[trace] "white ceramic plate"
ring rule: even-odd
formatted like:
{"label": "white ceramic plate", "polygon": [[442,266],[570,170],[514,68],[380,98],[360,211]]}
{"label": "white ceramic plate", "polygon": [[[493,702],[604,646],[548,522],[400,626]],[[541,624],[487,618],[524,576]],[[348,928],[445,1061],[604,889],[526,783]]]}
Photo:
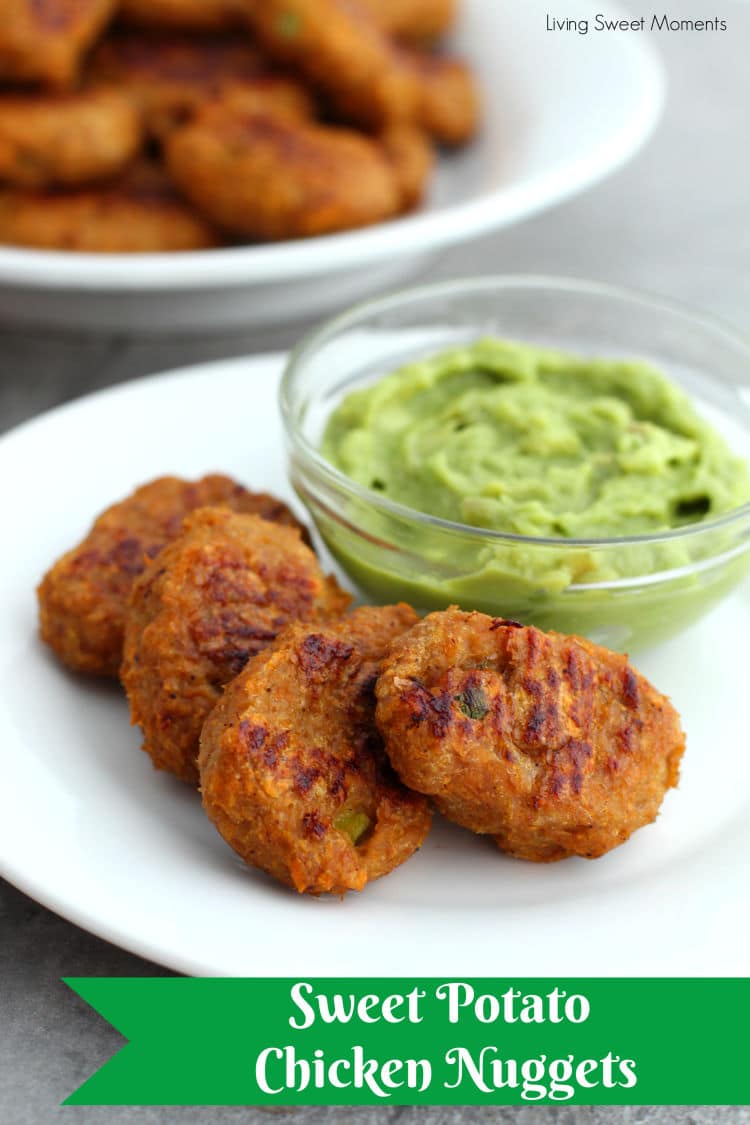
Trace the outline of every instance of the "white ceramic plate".
{"label": "white ceramic plate", "polygon": [[139,381],[69,404],[14,431],[0,441],[5,533],[0,591],[0,760],[6,797],[0,822],[0,870],[13,883],[65,917],[139,954],[186,973],[228,975],[740,975],[749,974],[750,775],[745,708],[750,597],[747,585],[702,623],[639,661],[642,669],[681,709],[689,741],[680,789],[669,793],[658,821],[604,859],[538,866],[508,859],[485,841],[444,823],[437,824],[425,847],[402,868],[346,900],[302,898],[243,866],[213,830],[192,790],[151,768],[118,688],[66,674],[36,639],[34,584],[53,559],[84,533],[95,513],[145,479],[167,472],[192,475],[219,468],[288,498],[276,397],[281,357],[261,357],[212,365]]}
{"label": "white ceramic plate", "polygon": [[[428,254],[522,219],[583,189],[627,160],[652,131],[663,103],[664,81],[661,66],[648,44],[636,36],[557,34],[546,31],[547,0],[466,0],[455,44],[476,66],[484,92],[486,123],[481,137],[461,154],[442,158],[429,203],[417,214],[360,231],[276,245],[165,255],[96,255],[42,252],[0,247],[0,318],[124,328],[202,330],[207,327],[246,326],[315,315],[388,287],[419,269]],[[595,11],[616,11],[614,4],[570,0],[564,13],[571,18],[591,17]]]}

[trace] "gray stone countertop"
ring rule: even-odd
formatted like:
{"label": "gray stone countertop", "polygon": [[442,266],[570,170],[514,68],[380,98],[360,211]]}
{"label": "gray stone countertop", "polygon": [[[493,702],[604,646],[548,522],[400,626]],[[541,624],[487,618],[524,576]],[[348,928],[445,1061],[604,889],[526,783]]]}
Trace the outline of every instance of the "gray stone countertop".
{"label": "gray stone countertop", "polygon": [[[740,0],[718,0],[708,13],[705,4],[682,0],[672,13],[683,18],[722,14],[730,24],[726,34],[679,33],[657,36],[669,72],[670,92],[665,117],[654,139],[624,170],[571,202],[488,238],[445,254],[424,279],[502,272],[555,274],[597,279],[651,290],[707,310],[750,332],[750,146],[747,142],[750,105],[750,5]],[[276,1119],[301,1125],[334,1122],[368,1125],[399,1121],[399,1125],[455,1125],[481,1121],[487,1125],[620,1125],[725,1122],[729,1125],[750,1125],[750,1109],[733,1107],[593,1108],[554,1107],[264,1111],[250,1108],[59,1108],[59,1103],[120,1045],[120,1037],[59,983],[64,975],[151,975],[165,972],[69,924],[0,881],[0,957],[2,1013],[0,1036],[0,1121],[5,1125],[39,1125],[59,1118],[87,1125],[102,1123],[263,1122]],[[181,364],[289,346],[304,326],[292,325],[266,331],[183,338],[51,332],[0,325],[0,430],[60,403],[104,386]],[[635,1],[628,6],[636,16],[653,10]]]}

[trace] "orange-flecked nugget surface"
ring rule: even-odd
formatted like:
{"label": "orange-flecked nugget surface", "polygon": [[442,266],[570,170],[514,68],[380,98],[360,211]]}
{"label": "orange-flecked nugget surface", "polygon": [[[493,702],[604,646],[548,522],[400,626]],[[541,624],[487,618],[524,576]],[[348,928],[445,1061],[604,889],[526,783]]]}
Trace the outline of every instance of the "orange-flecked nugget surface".
{"label": "orange-flecked nugget surface", "polygon": [[96,81],[113,87],[130,98],[152,136],[162,139],[173,129],[191,119],[197,111],[218,100],[230,98],[249,108],[287,112],[301,118],[312,116],[314,109],[312,99],[298,82],[271,73],[265,60],[250,44],[231,36],[208,35],[199,37],[172,34],[144,37],[136,33],[122,33],[110,36],[101,43],[92,60],[91,73]]}
{"label": "orange-flecked nugget surface", "polygon": [[303,123],[278,115],[235,112],[231,107],[208,112],[168,137],[166,149],[168,169],[187,198],[216,225],[237,236],[266,240],[308,237],[371,224],[398,213],[401,197],[395,174],[382,148],[374,141],[352,131]]}
{"label": "orange-flecked nugget surface", "polygon": [[636,829],[655,820],[667,788],[676,785],[685,739],[673,705],[630,666],[626,658],[576,637],[568,637],[453,608],[430,616],[393,644],[377,686],[377,719],[390,759],[405,784],[433,797],[438,808],[449,818],[474,831],[493,835],[501,849],[519,857],[545,863],[572,855],[596,858],[625,841]]}
{"label": "orange-flecked nugget surface", "polygon": [[7,96],[0,99],[0,179],[17,186],[35,188],[51,185],[75,185],[115,175],[135,156],[141,145],[142,133],[139,115],[129,99],[115,90],[91,89],[76,94],[49,96]]}
{"label": "orange-flecked nugget surface", "polygon": [[387,38],[370,12],[355,0],[245,0],[247,18],[261,45],[273,59],[302,73],[313,86],[323,92],[345,119],[376,128],[394,121],[414,119],[420,94],[419,86],[412,68],[402,65],[397,47]]}
{"label": "orange-flecked nugget surface", "polygon": [[116,7],[117,0],[3,0],[0,18],[0,82],[39,82],[58,87],[70,86],[77,77],[83,56],[110,19]]}
{"label": "orange-flecked nugget surface", "polygon": [[428,801],[402,787],[388,765],[374,722],[374,686],[380,661],[390,640],[412,626],[418,618],[408,606],[359,609],[337,623],[321,627],[291,626],[232,683],[204,726],[200,752],[201,785],[205,809],[224,839],[250,865],[261,868],[298,891],[314,894],[362,890],[368,881],[384,875],[411,856],[427,836],[431,818]]}
{"label": "orange-flecked nugget surface", "polygon": [[125,22],[144,28],[160,28],[198,32],[209,32],[229,29],[239,24],[244,0],[119,0],[118,17]]}
{"label": "orange-flecked nugget surface", "polygon": [[402,64],[412,73],[418,90],[418,108],[414,118],[420,127],[439,142],[449,146],[461,145],[471,140],[479,128],[481,112],[479,89],[471,70],[463,60],[452,56],[411,51],[402,51]]}
{"label": "orange-flecked nugget surface", "polygon": [[38,587],[41,637],[66,664],[77,671],[116,676],[121,664],[125,613],[134,580],[165,545],[179,535],[185,514],[207,505],[221,505],[298,528],[296,519],[285,505],[269,495],[252,493],[227,476],[213,474],[194,482],[165,476],[140,487],[130,496],[101,513],[83,542],[56,562]]}
{"label": "orange-flecked nugget surface", "polygon": [[141,159],[113,180],[96,185],[72,189],[50,188],[37,190],[16,188],[0,189],[0,243],[43,249],[97,253],[137,253],[200,250],[216,247],[221,242],[215,229],[182,198],[171,181],[157,164]]}
{"label": "orange-flecked nugget surface", "polygon": [[371,15],[385,33],[401,40],[419,43],[429,42],[443,35],[450,29],[456,18],[458,4],[456,0],[360,0],[361,4]]}
{"label": "orange-flecked nugget surface", "polygon": [[421,202],[426,193],[435,161],[433,147],[424,132],[408,124],[395,124],[382,132],[378,137],[393,171],[401,197],[401,210],[406,211],[411,210]]}
{"label": "orange-flecked nugget surface", "polygon": [[411,122],[445,144],[458,144],[471,138],[478,126],[480,109],[477,86],[468,67],[460,59],[417,51],[394,44],[382,31],[371,11],[356,0],[246,0],[248,19],[269,56],[300,71],[314,87],[323,92],[342,119],[380,130],[397,122]]}
{"label": "orange-flecked nugget surface", "polygon": [[286,626],[296,620],[312,621],[342,613],[351,599],[332,578],[325,578],[314,555],[295,528],[223,509],[205,508],[187,517],[180,538],[166,547],[134,585],[127,616],[121,677],[130,703],[132,721],[143,727],[144,748],[157,768],[164,769],[193,784],[198,782],[197,755],[202,724],[229,681]]}

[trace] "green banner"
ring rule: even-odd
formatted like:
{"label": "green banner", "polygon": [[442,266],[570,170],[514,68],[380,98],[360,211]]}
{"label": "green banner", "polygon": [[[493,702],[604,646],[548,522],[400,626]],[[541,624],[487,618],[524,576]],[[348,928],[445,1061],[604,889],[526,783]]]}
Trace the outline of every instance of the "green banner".
{"label": "green banner", "polygon": [[109,979],[75,978],[65,982],[120,1031],[129,1042],[66,1101],[65,1105],[488,1105],[560,1103],[600,1105],[709,1104],[750,1104],[750,1072],[746,1015],[750,1008],[750,980],[472,979]]}

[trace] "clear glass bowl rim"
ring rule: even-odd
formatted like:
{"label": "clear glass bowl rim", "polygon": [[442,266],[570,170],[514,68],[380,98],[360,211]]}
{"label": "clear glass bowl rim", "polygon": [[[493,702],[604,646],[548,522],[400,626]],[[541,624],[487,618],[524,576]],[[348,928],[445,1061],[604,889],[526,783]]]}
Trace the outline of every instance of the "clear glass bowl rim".
{"label": "clear glass bowl rim", "polygon": [[633,536],[590,538],[535,537],[477,527],[431,515],[386,498],[353,480],[330,463],[300,432],[293,417],[291,391],[297,375],[311,355],[329,340],[360,321],[408,303],[415,303],[457,295],[514,289],[525,290],[541,289],[624,301],[677,317],[707,333],[723,339],[746,355],[750,372],[750,340],[716,317],[694,310],[691,306],[640,290],[581,279],[539,275],[517,274],[463,278],[401,289],[380,297],[359,303],[324,323],[302,338],[289,355],[280,383],[279,404],[285,432],[295,452],[301,453],[330,484],[389,516],[439,531],[479,539],[487,543],[532,547],[597,549],[643,545],[684,540],[729,527],[750,517],[750,501],[715,519],[663,532]]}

